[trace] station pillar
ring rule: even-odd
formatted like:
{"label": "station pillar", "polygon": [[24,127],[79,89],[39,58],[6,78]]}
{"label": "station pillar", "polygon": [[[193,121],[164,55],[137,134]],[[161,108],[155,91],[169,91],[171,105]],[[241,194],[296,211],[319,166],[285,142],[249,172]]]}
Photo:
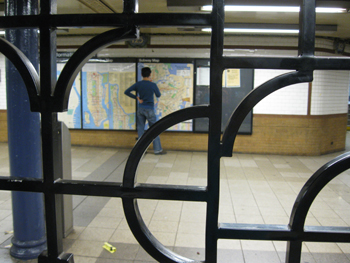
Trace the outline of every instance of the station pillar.
{"label": "station pillar", "polygon": [[[9,160],[10,164],[10,176],[18,178],[20,177],[29,178],[42,178],[42,160],[41,149],[40,118],[39,113],[34,113],[30,111],[30,106],[28,94],[23,81],[13,64],[7,60],[6,65],[7,107]],[[14,232],[10,254],[15,258],[25,260],[37,258],[46,247],[46,242],[43,199],[43,193],[37,193],[12,191],[13,227]],[[6,29],[6,39],[19,48],[27,57],[32,63],[34,67],[38,70],[39,53],[38,52],[38,34],[37,29]],[[5,3],[5,16],[24,15],[33,15],[38,13],[38,0],[7,0]]]}

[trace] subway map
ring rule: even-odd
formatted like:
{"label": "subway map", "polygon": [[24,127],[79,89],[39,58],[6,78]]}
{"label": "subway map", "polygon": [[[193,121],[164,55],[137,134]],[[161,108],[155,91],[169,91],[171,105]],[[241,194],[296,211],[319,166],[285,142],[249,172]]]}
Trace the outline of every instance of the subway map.
{"label": "subway map", "polygon": [[89,63],[82,69],[82,78],[83,92],[82,96],[83,102],[83,111],[82,116],[84,129],[105,129],[128,130],[134,130],[136,127],[135,104],[135,100],[131,100],[126,96],[124,95],[124,91],[135,82],[135,63]]}
{"label": "subway map", "polygon": [[[159,99],[155,98],[155,106],[157,118],[160,119],[176,111],[193,105],[193,87],[194,63],[166,63],[154,62],[154,60],[150,63],[145,59],[137,64],[137,71],[135,62],[125,63],[87,63],[77,77],[73,85],[69,100],[68,111],[64,113],[59,113],[59,120],[64,121],[69,128],[129,130],[136,130],[136,101],[124,95],[124,91],[136,82],[136,72],[138,75],[138,80],[142,80],[141,73],[141,68],[147,66],[152,69],[152,79],[157,85],[161,91],[162,95]],[[178,124],[167,130],[175,131],[193,131],[192,119]],[[57,73],[58,77],[64,65],[65,64],[59,64]]]}
{"label": "subway map", "polygon": [[[142,80],[141,73],[141,69],[144,67],[150,67],[152,71],[151,77],[153,82],[156,83],[162,95],[159,99],[155,98],[156,116],[160,119],[176,111],[193,105],[193,70],[194,68],[192,63],[154,63],[140,62],[138,65],[138,80]],[[190,121],[180,123],[170,128],[169,130],[178,131],[192,131],[192,120]]]}
{"label": "subway map", "polygon": [[[67,111],[62,113],[58,113],[58,120],[64,122],[68,128],[75,129],[82,129],[81,112],[81,78],[81,74],[79,73],[76,78],[72,86],[72,87],[69,98],[69,102]],[[57,63],[57,78],[58,78],[65,64],[61,63]]]}

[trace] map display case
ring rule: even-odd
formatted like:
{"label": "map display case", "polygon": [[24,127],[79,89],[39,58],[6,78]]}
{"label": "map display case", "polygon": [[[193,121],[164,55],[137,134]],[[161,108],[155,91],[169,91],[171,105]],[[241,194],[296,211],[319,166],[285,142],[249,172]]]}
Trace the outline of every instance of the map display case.
{"label": "map display case", "polygon": [[[160,98],[155,98],[155,107],[157,118],[160,119],[178,110],[196,105],[209,104],[210,64],[209,59],[173,58],[100,58],[94,57],[86,64],[78,75],[73,85],[69,100],[68,112],[59,113],[59,120],[64,122],[69,129],[115,130],[136,130],[136,115],[137,107],[136,100],[130,98],[124,94],[125,90],[136,82],[142,80],[141,71],[142,67],[150,67],[152,71],[151,80],[156,83],[162,94]],[[232,113],[242,99],[253,89],[254,75],[254,69],[226,69],[223,74],[223,92],[222,131]],[[208,133],[209,122],[204,117],[180,123],[168,129],[169,131]],[[239,134],[252,134],[252,113],[250,111],[239,130]],[[63,69],[64,63],[57,63],[57,77]]]}
{"label": "map display case", "polygon": [[83,129],[100,129],[123,130],[136,130],[135,100],[130,100],[124,95],[124,91],[135,82],[136,66],[136,62],[111,62],[107,63],[87,63],[82,70],[82,109]]}
{"label": "map display case", "polygon": [[[80,129],[82,128],[81,107],[82,106],[81,101],[81,74],[79,73],[76,78],[73,84],[71,92],[69,97],[69,101],[68,108],[67,112],[59,113],[58,114],[58,120],[65,123],[68,128],[73,129]],[[65,64],[63,63],[58,63],[57,66],[57,78],[58,78]]]}
{"label": "map display case", "polygon": [[[221,130],[223,131],[232,113],[245,96],[253,89],[254,75],[254,69],[226,69],[223,74],[222,83],[223,91],[222,97],[223,101],[222,108],[222,113]],[[194,105],[209,104],[210,66],[210,60],[198,59],[196,62],[195,73],[196,77],[195,82],[195,98]],[[207,118],[202,118],[194,120],[194,132],[208,132],[209,122]],[[252,111],[246,117],[239,130],[240,134],[252,134]]]}
{"label": "map display case", "polygon": [[[151,76],[152,81],[156,83],[162,95],[160,98],[155,98],[155,109],[158,120],[178,110],[188,107],[193,106],[194,66],[194,59],[167,59],[147,58],[145,59],[139,59],[137,67],[137,81],[142,80],[141,71],[142,67],[150,67],[152,71]],[[168,129],[170,131],[192,131],[193,127],[192,120],[180,123]]]}

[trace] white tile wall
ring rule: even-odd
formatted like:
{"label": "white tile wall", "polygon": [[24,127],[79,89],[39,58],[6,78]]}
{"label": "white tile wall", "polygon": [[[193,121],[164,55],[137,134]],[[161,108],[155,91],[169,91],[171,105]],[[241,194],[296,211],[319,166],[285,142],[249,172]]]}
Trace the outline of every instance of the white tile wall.
{"label": "white tile wall", "polygon": [[[308,83],[302,83],[289,86],[278,90],[266,97],[255,106],[253,112],[256,114],[271,114],[294,115],[307,115],[308,95]],[[256,88],[267,81],[277,76],[290,72],[291,71],[279,70],[263,70],[255,70],[254,83],[254,88]]]}
{"label": "white tile wall", "polygon": [[209,35],[203,35],[193,36],[195,35],[187,36],[183,35],[171,36],[164,36],[161,35],[157,36],[152,36],[150,42],[151,45],[209,45],[210,43],[210,39],[211,39]]}
{"label": "white tile wall", "polygon": [[2,110],[7,109],[7,105],[6,100],[7,102],[6,95],[6,75],[5,60],[5,56],[2,54],[0,54],[0,110]]}
{"label": "white tile wall", "polygon": [[[142,58],[146,57],[161,58],[167,57],[174,58],[178,57],[185,58],[210,58],[210,49],[188,49],[184,48],[180,49],[164,48],[158,49],[160,48],[149,49],[151,48],[136,48],[134,49],[105,49],[99,52],[98,55],[100,57],[133,57]],[[285,51],[281,50],[270,50],[242,49],[224,49],[224,56],[297,56],[298,51],[292,50]],[[73,50],[66,50],[67,52]]]}
{"label": "white tile wall", "polygon": [[347,113],[348,109],[349,87],[349,71],[330,71],[320,70],[314,72],[314,78],[312,90],[311,111],[311,115],[319,115],[336,114]]}
{"label": "white tile wall", "polygon": [[[316,71],[313,87],[311,110],[311,114],[315,115],[343,113],[347,112],[347,105],[349,89],[349,72],[339,71]],[[307,114],[308,92],[308,83],[303,83],[284,88],[273,93],[258,103],[254,109],[254,113],[267,114],[276,114],[303,115]],[[130,48],[128,49],[106,49],[101,51],[97,56],[106,57],[154,57],[209,58],[210,54],[210,49],[174,49],[168,48],[162,49],[140,48]],[[253,36],[225,36],[225,45],[233,45],[286,46],[297,46],[298,42],[297,37],[266,37],[262,36],[258,38]],[[210,36],[188,36],[182,35],[170,37],[160,35],[151,37],[151,45],[169,44],[174,45],[210,45]],[[297,50],[288,51],[278,50],[258,50],[249,48],[244,50],[240,49],[224,49],[224,55],[229,56],[297,56]],[[0,91],[0,109],[6,109],[5,66],[5,61],[4,56],[0,54],[0,68],[1,72]],[[287,71],[263,70],[255,70],[255,88],[264,82]],[[58,38],[58,45],[63,46],[69,43],[69,45],[80,45],[86,42],[90,38]],[[333,49],[333,41],[326,39],[316,38],[316,46],[329,49]],[[317,56],[328,56],[331,54],[325,53],[318,53]],[[75,51],[69,49],[59,51]],[[125,44],[122,42],[117,44],[120,45]],[[348,44],[347,50],[350,48]]]}
{"label": "white tile wall", "polygon": [[132,49],[106,49],[99,52],[98,57],[126,57],[147,58],[151,57],[156,58],[162,58],[167,57],[174,58],[178,57],[183,58],[209,58],[210,54],[210,49],[181,49],[163,48],[159,49],[139,48]]}
{"label": "white tile wall", "polygon": [[316,47],[329,49],[333,49],[333,41],[329,39],[320,38],[316,38],[315,43]]}
{"label": "white tile wall", "polygon": [[[91,39],[93,37],[88,37],[83,36],[79,37],[58,37],[57,40],[57,45],[60,46],[79,46],[85,43]],[[123,42],[119,44],[124,44],[124,42]]]}
{"label": "white tile wall", "polygon": [[238,36],[240,37],[235,36],[225,35],[224,42],[225,45],[246,45],[250,46],[254,45],[261,46],[297,46],[298,44],[298,38],[296,37],[275,37],[261,36],[257,38],[256,36]]}
{"label": "white tile wall", "polygon": [[247,49],[224,49],[224,56],[230,57],[231,56],[262,56],[277,57],[275,56],[286,57],[296,56],[298,55],[298,51],[294,50],[275,50]]}
{"label": "white tile wall", "polygon": [[[245,45],[250,46],[254,45],[261,46],[280,46],[297,47],[298,43],[298,38],[295,36],[282,37],[254,36],[245,36],[243,35],[239,36],[225,35],[224,40],[224,45]],[[156,35],[151,37],[150,42],[151,45],[210,45],[210,39],[211,39],[209,35],[186,35],[178,35],[170,36],[160,35]],[[61,37],[57,39],[58,46],[64,46],[68,44],[70,46],[78,46],[83,44],[88,41],[92,37]],[[333,49],[333,40],[329,39],[320,38],[316,38],[316,47],[322,48]],[[124,41],[113,44],[116,45],[123,45],[126,43]],[[345,50],[349,52],[350,48],[350,45],[346,45]]]}

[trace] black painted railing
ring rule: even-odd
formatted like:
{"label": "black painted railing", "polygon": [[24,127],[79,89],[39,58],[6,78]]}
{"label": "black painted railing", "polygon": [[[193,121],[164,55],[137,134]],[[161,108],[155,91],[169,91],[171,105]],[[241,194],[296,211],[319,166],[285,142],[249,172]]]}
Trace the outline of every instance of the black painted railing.
{"label": "black painted railing", "polygon": [[[286,263],[300,263],[302,243],[306,241],[329,242],[350,242],[350,229],[346,227],[308,227],[304,225],[306,216],[312,202],[324,186],[332,179],[350,167],[350,153],[342,155],[320,168],[306,183],[296,199],[288,225],[263,225],[218,223],[220,168],[220,157],[232,156],[233,145],[240,126],[246,116],[259,101],[275,91],[289,85],[313,81],[313,71],[317,69],[350,70],[350,62],[349,58],[318,58],[314,55],[315,43],[315,0],[303,0],[300,13],[299,54],[295,57],[223,57],[224,22],[224,0],[213,0],[213,9],[210,14],[170,13],[136,14],[137,0],[124,0],[124,12],[120,14],[90,14],[58,15],[54,13],[55,0],[40,1],[41,14],[26,16],[0,17],[0,28],[40,28],[40,62],[42,66],[40,77],[23,53],[4,39],[0,39],[0,51],[16,66],[24,81],[28,92],[32,111],[41,113],[42,130],[43,172],[43,179],[19,180],[4,177],[0,177],[0,190],[8,190],[38,192],[44,193],[48,248],[39,258],[39,263],[56,262],[74,262],[73,255],[64,254],[58,221],[63,217],[56,197],[63,194],[117,197],[122,199],[125,215],[131,230],[143,248],[159,262],[195,262],[169,250],[154,237],[143,221],[138,206],[137,199],[154,199],[203,202],[207,204],[205,246],[205,262],[217,262],[217,244],[219,239],[278,240],[287,241]],[[133,148],[127,162],[122,183],[115,183],[63,180],[57,168],[56,157],[62,154],[55,145],[60,135],[55,132],[57,125],[57,113],[67,110],[68,100],[74,79],[85,63],[100,50],[113,43],[138,37],[139,28],[146,26],[190,26],[211,27],[210,78],[210,104],[188,108],[176,112],[162,119],[149,129]],[[136,171],[142,156],[155,137],[173,125],[186,120],[205,117],[209,119],[209,129],[207,175],[207,187],[193,186],[136,184],[135,180]],[[228,68],[276,69],[287,69],[296,71],[272,79],[252,91],[239,105],[233,113],[221,137],[222,77],[222,72]],[[56,83],[49,77],[56,74],[56,61],[52,52],[56,50],[56,27],[102,27],[104,26],[117,28],[99,35],[82,45],[68,61]],[[54,93],[50,91],[54,85]]]}

